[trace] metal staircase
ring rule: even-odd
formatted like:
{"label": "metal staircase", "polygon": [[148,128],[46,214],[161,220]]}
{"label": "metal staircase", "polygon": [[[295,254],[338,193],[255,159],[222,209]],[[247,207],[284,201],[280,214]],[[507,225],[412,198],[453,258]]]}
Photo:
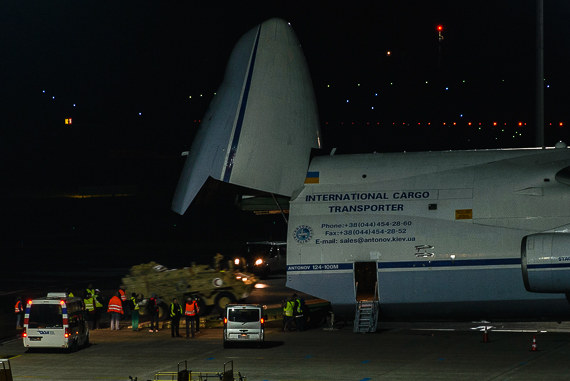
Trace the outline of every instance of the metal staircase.
{"label": "metal staircase", "polygon": [[[358,333],[376,332],[379,314],[379,304],[377,290],[377,283],[375,287],[374,297],[370,299],[357,300],[356,311],[355,315],[353,332]],[[356,284],[356,288],[358,288],[358,281]]]}
{"label": "metal staircase", "polygon": [[355,319],[354,322],[354,332],[364,333],[371,332],[375,332],[377,328],[378,317],[379,303],[377,300],[362,300],[357,302]]}

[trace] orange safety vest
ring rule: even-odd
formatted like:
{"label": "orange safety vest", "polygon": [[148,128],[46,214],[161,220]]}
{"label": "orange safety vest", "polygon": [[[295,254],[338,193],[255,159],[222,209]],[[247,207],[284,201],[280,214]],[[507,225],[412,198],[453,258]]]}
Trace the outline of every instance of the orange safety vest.
{"label": "orange safety vest", "polygon": [[113,296],[110,300],[108,305],[108,309],[107,312],[116,312],[122,314],[123,314],[123,310],[121,301],[119,297],[115,296]]}
{"label": "orange safety vest", "polygon": [[186,303],[185,310],[185,315],[188,316],[195,316],[199,309],[198,305],[196,301],[192,301],[191,303]]}
{"label": "orange safety vest", "polygon": [[23,309],[21,301],[18,300],[15,305],[15,313],[17,314],[23,312]]}
{"label": "orange safety vest", "polygon": [[126,301],[127,299],[127,297],[124,290],[120,289],[119,288],[119,292],[121,301]]}

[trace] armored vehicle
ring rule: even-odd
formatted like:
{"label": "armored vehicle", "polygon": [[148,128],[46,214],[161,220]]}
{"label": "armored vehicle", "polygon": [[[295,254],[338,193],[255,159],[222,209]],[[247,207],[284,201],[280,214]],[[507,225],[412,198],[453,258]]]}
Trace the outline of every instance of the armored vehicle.
{"label": "armored vehicle", "polygon": [[[198,265],[194,264],[190,267],[185,267],[181,269],[169,269],[155,262],[145,263],[131,267],[129,274],[122,279],[122,283],[128,294],[135,293],[146,299],[155,293],[167,305],[176,297],[181,304],[190,296],[197,298],[202,316],[212,311],[221,315],[226,305],[246,298],[251,292],[257,280],[254,275],[230,269],[223,270],[218,267],[214,269],[206,265]],[[140,311],[143,315],[147,310],[141,307]]]}

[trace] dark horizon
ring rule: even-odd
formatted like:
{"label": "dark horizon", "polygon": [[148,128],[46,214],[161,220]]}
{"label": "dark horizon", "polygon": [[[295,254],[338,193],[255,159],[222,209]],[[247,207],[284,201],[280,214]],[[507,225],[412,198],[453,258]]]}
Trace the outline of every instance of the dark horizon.
{"label": "dark horizon", "polygon": [[[281,216],[258,217],[236,210],[233,191],[216,187],[216,196],[206,191],[183,217],[170,211],[170,203],[184,160],[179,153],[189,149],[204,112],[222,80],[229,53],[240,36],[267,18],[278,17],[290,21],[306,56],[318,103],[324,147],[320,155],[336,148],[337,154],[348,153],[525,147],[534,146],[535,0],[468,3],[447,1],[357,2],[347,6],[294,2],[213,5],[182,2],[167,3],[101,2],[89,4],[64,1],[56,3],[8,1],[0,15],[0,23],[4,26],[3,115],[3,137],[0,141],[5,187],[0,191],[7,216],[9,238],[3,245],[16,254],[31,241],[59,243],[96,244],[99,233],[115,247],[111,256],[120,251],[120,240],[148,240],[149,247],[169,239],[191,245],[259,239],[285,233]],[[566,92],[570,79],[567,70],[570,59],[570,6],[560,0],[545,3],[545,144],[552,147],[559,139],[570,143],[570,118]],[[132,196],[95,199],[63,199],[61,195],[86,191],[130,189]],[[442,24],[444,40],[439,41],[436,26]]]}

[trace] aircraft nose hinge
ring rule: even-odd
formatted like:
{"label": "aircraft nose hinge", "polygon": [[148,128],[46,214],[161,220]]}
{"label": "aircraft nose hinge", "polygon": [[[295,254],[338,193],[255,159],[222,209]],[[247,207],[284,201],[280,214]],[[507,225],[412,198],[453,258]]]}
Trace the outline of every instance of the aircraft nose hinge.
{"label": "aircraft nose hinge", "polygon": [[435,253],[431,250],[435,249],[433,245],[419,245],[415,246],[415,250],[416,248],[415,256],[418,258],[431,258],[435,256]]}

